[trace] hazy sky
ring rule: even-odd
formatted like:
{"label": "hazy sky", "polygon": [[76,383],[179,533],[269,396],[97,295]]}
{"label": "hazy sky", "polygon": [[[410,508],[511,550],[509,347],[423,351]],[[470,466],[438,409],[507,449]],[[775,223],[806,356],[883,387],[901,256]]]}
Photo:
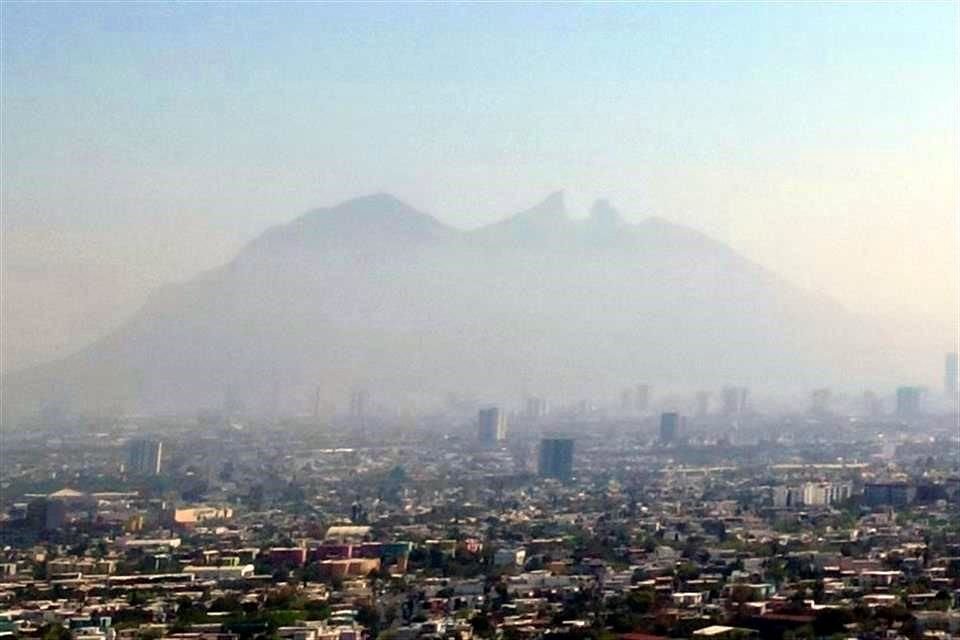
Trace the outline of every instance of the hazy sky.
{"label": "hazy sky", "polygon": [[[27,4],[2,3],[2,189],[5,284],[4,320],[23,341],[44,337],[32,329],[80,312],[89,333],[140,303],[136,292],[220,263],[257,232],[312,208],[373,191],[388,191],[458,227],[478,226],[530,205],[554,189],[566,188],[573,209],[585,209],[594,197],[608,197],[632,220],[653,214],[703,230],[802,286],[826,292],[863,311],[933,316],[942,326],[956,322],[960,275],[958,130],[960,5],[954,3],[537,5]],[[53,298],[89,272],[100,314],[85,307],[82,294],[64,312]]]}

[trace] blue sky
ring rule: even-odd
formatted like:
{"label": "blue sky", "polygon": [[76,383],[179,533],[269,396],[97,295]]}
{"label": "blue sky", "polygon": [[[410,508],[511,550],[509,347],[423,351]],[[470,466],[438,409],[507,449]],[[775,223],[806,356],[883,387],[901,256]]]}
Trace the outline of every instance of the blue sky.
{"label": "blue sky", "polygon": [[[499,163],[516,163],[519,185],[527,172],[534,192],[577,171],[568,164],[607,154],[640,164],[749,161],[797,148],[864,143],[881,149],[907,136],[956,125],[957,7],[950,4],[781,5],[777,4],[501,5],[186,5],[129,3],[121,5],[5,4],[3,20],[4,157],[9,189],[15,197],[22,183],[104,167],[129,175],[137,164],[174,179],[183,172],[203,181],[234,172],[249,180],[266,166],[312,169],[318,200],[337,195],[337,187],[377,189],[417,182],[416,198],[446,208],[459,200],[444,189],[429,189],[429,177]],[[7,211],[9,223],[90,224],[138,215],[120,206],[78,219],[71,211],[15,206]],[[476,194],[461,198],[464,223],[480,223],[492,214]]]}
{"label": "blue sky", "polygon": [[386,190],[458,227],[478,226],[530,205],[554,189],[567,189],[573,209],[584,210],[595,197],[608,197],[633,221],[652,213],[710,233],[803,286],[824,291],[865,310],[925,312],[949,320],[957,305],[957,237],[958,10],[955,3],[527,4],[53,4],[2,3],[3,225],[8,259],[53,268],[86,259],[149,275],[150,282],[184,277],[225,260],[250,236],[311,208],[365,193]]}

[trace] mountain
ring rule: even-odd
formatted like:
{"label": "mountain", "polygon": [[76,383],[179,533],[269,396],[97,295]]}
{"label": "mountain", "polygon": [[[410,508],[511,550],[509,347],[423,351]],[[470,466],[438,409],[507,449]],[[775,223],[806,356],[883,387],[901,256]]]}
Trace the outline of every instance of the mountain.
{"label": "mountain", "polygon": [[188,412],[231,404],[253,411],[307,411],[318,387],[327,402],[343,403],[352,388],[368,388],[381,397],[428,404],[454,390],[510,403],[528,391],[576,399],[606,394],[641,380],[688,387],[714,386],[730,382],[798,387],[857,379],[896,364],[893,357],[875,347],[883,337],[831,300],[802,291],[701,233],[652,217],[632,225],[607,201],[597,201],[586,220],[571,220],[559,192],[530,209],[478,230],[458,231],[384,193],[310,212],[253,240],[231,262],[185,283],[159,289],[130,321],[105,338],[62,360],[4,376],[4,424],[53,406],[80,412]]}

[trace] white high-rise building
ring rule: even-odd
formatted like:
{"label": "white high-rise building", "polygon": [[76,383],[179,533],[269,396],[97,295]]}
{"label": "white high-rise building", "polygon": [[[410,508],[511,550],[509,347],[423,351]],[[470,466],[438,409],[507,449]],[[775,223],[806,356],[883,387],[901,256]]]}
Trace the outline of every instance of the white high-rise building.
{"label": "white high-rise building", "polygon": [[772,497],[774,506],[780,508],[789,508],[827,506],[838,503],[850,498],[852,491],[852,485],[847,482],[807,482],[796,486],[780,486],[774,487]]}

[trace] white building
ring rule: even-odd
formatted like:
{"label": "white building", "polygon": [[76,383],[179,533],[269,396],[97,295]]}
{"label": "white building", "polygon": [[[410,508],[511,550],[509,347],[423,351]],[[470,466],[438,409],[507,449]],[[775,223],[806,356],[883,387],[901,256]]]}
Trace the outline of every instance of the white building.
{"label": "white building", "polygon": [[250,564],[245,565],[227,566],[215,566],[193,565],[187,566],[183,568],[183,573],[192,574],[199,579],[229,580],[248,577],[254,574],[254,565]]}

